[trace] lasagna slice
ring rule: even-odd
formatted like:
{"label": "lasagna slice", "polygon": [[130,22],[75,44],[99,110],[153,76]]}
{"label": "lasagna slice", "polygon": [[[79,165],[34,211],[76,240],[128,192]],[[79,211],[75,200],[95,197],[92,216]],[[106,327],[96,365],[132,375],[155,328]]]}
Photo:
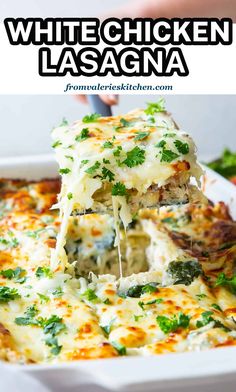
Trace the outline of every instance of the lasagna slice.
{"label": "lasagna slice", "polygon": [[[62,177],[62,186],[57,206],[60,210],[62,221],[61,231],[58,237],[58,242],[54,259],[54,266],[66,259],[62,251],[65,241],[69,216],[73,213],[96,212],[106,213],[113,210],[116,227],[119,216],[125,227],[132,221],[132,217],[141,207],[156,207],[162,205],[185,203],[193,199],[201,199],[196,186],[190,184],[190,179],[194,178],[198,184],[202,171],[196,161],[195,146],[189,135],[178,129],[176,125],[168,113],[164,110],[163,103],[156,104],[150,104],[146,110],[135,110],[124,116],[120,116],[103,118],[96,114],[85,116],[82,120],[69,125],[65,121],[59,128],[53,129],[54,146]],[[119,239],[118,229],[116,230],[118,243]]]}

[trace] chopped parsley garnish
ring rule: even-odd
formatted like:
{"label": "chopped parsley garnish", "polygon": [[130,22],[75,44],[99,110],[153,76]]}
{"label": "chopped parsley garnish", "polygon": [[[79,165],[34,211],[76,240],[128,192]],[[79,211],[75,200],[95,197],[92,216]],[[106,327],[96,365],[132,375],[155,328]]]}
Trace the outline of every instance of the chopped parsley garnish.
{"label": "chopped parsley garnish", "polygon": [[121,123],[123,127],[128,127],[130,125],[130,121],[125,120],[127,119],[121,118],[120,120],[120,124]]}
{"label": "chopped parsley garnish", "polygon": [[0,303],[3,302],[8,302],[16,299],[21,298],[20,294],[19,294],[17,289],[13,288],[10,288],[6,286],[0,286]]}
{"label": "chopped parsley garnish", "polygon": [[184,155],[188,154],[189,152],[189,147],[188,143],[183,143],[183,142],[179,140],[175,140],[174,143],[174,144],[176,147],[179,153],[183,154]]}
{"label": "chopped parsley garnish", "polygon": [[223,273],[220,273],[217,278],[215,284],[216,288],[218,286],[223,286],[227,288],[234,294],[236,294],[236,275],[235,275],[230,278],[226,277],[227,276]]}
{"label": "chopped parsley garnish", "polygon": [[136,166],[139,165],[143,164],[143,163],[145,160],[145,150],[142,149],[137,146],[130,150],[131,151],[127,152],[127,156],[123,163],[124,164],[131,168]]}
{"label": "chopped parsley garnish", "polygon": [[62,174],[68,174],[72,171],[68,168],[63,168],[59,170],[59,173]]}
{"label": "chopped parsley garnish", "polygon": [[51,299],[49,297],[43,294],[39,293],[36,294],[39,296],[39,297],[41,301],[41,305],[42,303],[46,303]]}
{"label": "chopped parsley garnish", "polygon": [[142,294],[149,293],[153,293],[158,291],[157,284],[158,283],[152,282],[145,285],[136,285],[129,288],[126,294],[126,296],[136,298],[140,298]]}
{"label": "chopped parsley garnish", "polygon": [[92,113],[94,114],[91,114],[84,116],[82,120],[84,124],[85,123],[88,123],[97,122],[95,121],[101,117],[101,115],[97,113]]}
{"label": "chopped parsley garnish", "polygon": [[80,133],[79,135],[76,135],[75,140],[76,142],[80,142],[86,140],[88,137],[89,139],[89,129],[87,128],[83,128]]}
{"label": "chopped parsley garnish", "polygon": [[40,318],[39,320],[40,324],[43,329],[43,331],[45,334],[49,334],[53,337],[54,337],[67,328],[63,322],[63,319],[57,316],[58,315],[53,315],[50,318],[46,319]]}
{"label": "chopped parsley garnish", "polygon": [[140,319],[144,317],[144,315],[134,315],[134,319],[137,323],[139,320]]}
{"label": "chopped parsley garnish", "polygon": [[45,267],[46,266],[42,267],[38,267],[36,271],[36,273],[35,273],[37,278],[42,278],[46,277],[48,278],[52,278],[53,275],[51,269],[49,267]]}
{"label": "chopped parsley garnish", "polygon": [[146,138],[150,135],[150,131],[138,131],[140,132],[136,132],[136,135],[134,139],[136,141],[142,140]]}
{"label": "chopped parsley garnish", "polygon": [[110,164],[110,160],[103,158],[103,163],[106,164]]}
{"label": "chopped parsley garnish", "polygon": [[24,313],[24,317],[19,317],[15,318],[15,322],[17,325],[21,325],[25,326],[30,325],[39,325],[39,322],[33,318],[39,313],[37,312],[39,312],[35,305],[31,305],[33,306],[29,306]]}
{"label": "chopped parsley garnish", "polygon": [[189,261],[182,261],[184,262],[178,261],[171,261],[168,267],[167,272],[173,279],[173,284],[182,284],[187,285],[187,286],[191,284],[193,280],[202,274],[202,268],[199,262],[195,260],[191,260]]}
{"label": "chopped parsley garnish", "polygon": [[164,149],[160,152],[161,156],[161,162],[171,162],[179,157],[180,156],[171,150],[163,148]]}
{"label": "chopped parsley garnish", "polygon": [[115,181],[114,180],[115,176],[114,173],[113,173],[108,169],[105,167],[103,167],[102,170],[102,179],[104,179],[108,178],[109,182]]}
{"label": "chopped parsley garnish", "polygon": [[71,200],[73,197],[73,195],[70,191],[67,195],[68,200]]}
{"label": "chopped parsley garnish", "polygon": [[65,117],[63,117],[61,124],[60,123],[59,127],[66,126],[69,124]]}
{"label": "chopped parsley garnish", "polygon": [[202,299],[207,297],[207,295],[205,294],[198,294],[195,296],[199,299]]}
{"label": "chopped parsley garnish", "polygon": [[126,347],[118,342],[114,341],[111,342],[112,345],[117,351],[121,356],[126,355]]}
{"label": "chopped parsley garnish", "polygon": [[144,309],[144,307],[149,305],[158,304],[162,303],[163,301],[163,299],[161,298],[156,298],[158,299],[154,299],[149,301],[145,303],[143,301],[139,301],[138,304],[141,308],[143,311]]}
{"label": "chopped parsley garnish", "polygon": [[102,302],[107,305],[111,304],[111,302],[109,298],[107,298]]}
{"label": "chopped parsley garnish", "polygon": [[170,137],[171,138],[176,136],[176,133],[166,133],[162,136],[165,137]]}
{"label": "chopped parsley garnish", "polygon": [[121,146],[117,146],[115,150],[113,151],[113,155],[116,156],[120,156],[121,150],[122,152],[122,147]]}
{"label": "chopped parsley garnish", "polygon": [[105,141],[103,144],[103,148],[108,148],[109,149],[113,147],[113,142],[109,141]]}
{"label": "chopped parsley garnish", "polygon": [[83,165],[87,164],[89,161],[90,160],[82,160],[81,163]]}
{"label": "chopped parsley garnish", "polygon": [[112,188],[112,196],[124,196],[128,193],[127,192],[125,185],[119,182],[118,182],[114,184]]}
{"label": "chopped parsley garnish", "polygon": [[144,110],[144,111],[147,115],[151,115],[152,117],[155,113],[164,112],[165,110],[165,101],[162,97],[158,102],[154,103],[147,103],[147,109]]}
{"label": "chopped parsley garnish", "polygon": [[0,274],[7,279],[11,280],[12,278],[17,283],[24,283],[26,279],[25,275],[26,271],[20,267],[16,267],[13,271],[13,269],[4,270],[0,271]]}
{"label": "chopped parsley garnish", "polygon": [[162,140],[156,144],[155,147],[161,148],[165,147],[166,143],[166,141],[164,140]]}
{"label": "chopped parsley garnish", "polygon": [[82,299],[86,299],[86,300],[91,302],[98,301],[98,298],[94,290],[93,290],[89,288],[80,296]]}
{"label": "chopped parsley garnish", "polygon": [[57,297],[57,298],[62,296],[64,293],[61,287],[57,287],[52,293],[53,296]]}
{"label": "chopped parsley garnish", "polygon": [[8,248],[14,248],[18,246],[19,245],[19,241],[15,238],[14,239],[11,235],[10,237],[12,238],[8,239],[4,238],[5,237],[0,237],[0,244],[6,246]]}
{"label": "chopped parsley garnish", "polygon": [[51,346],[51,348],[50,352],[54,355],[58,355],[60,352],[62,348],[62,347],[63,346],[58,344],[58,339],[54,337],[50,337],[45,340],[45,344],[49,346],[50,348]]}
{"label": "chopped parsley garnish", "polygon": [[74,159],[73,157],[69,155],[65,155],[65,159],[66,158],[72,161],[73,163]]}
{"label": "chopped parsley garnish", "polygon": [[55,148],[60,146],[61,144],[62,146],[62,142],[58,140],[56,141],[52,144],[52,148]]}
{"label": "chopped parsley garnish", "polygon": [[109,323],[108,325],[102,326],[100,324],[101,329],[104,331],[105,335],[109,336],[108,335],[110,334],[112,326],[115,320],[116,319],[112,319]]}
{"label": "chopped parsley garnish", "polygon": [[200,328],[207,325],[208,324],[213,321],[215,321],[212,316],[213,314],[213,312],[211,311],[206,311],[201,314],[202,320],[198,320],[196,324],[197,328]]}
{"label": "chopped parsley garnish", "polygon": [[184,328],[184,329],[189,327],[190,317],[186,315],[181,312],[180,314],[179,312],[178,318],[174,315],[173,317],[169,318],[165,316],[157,316],[156,320],[161,330],[166,334],[171,333],[169,332],[174,332],[179,328]]}
{"label": "chopped parsley garnish", "polygon": [[93,165],[89,168],[85,170],[86,173],[91,174],[91,175],[95,173],[98,168],[99,170],[100,164],[101,166],[100,162],[96,161],[94,165]]}
{"label": "chopped parsley garnish", "polygon": [[212,306],[210,307],[212,307],[217,310],[221,312],[222,312],[222,310],[220,306],[218,304],[214,303],[210,305]]}

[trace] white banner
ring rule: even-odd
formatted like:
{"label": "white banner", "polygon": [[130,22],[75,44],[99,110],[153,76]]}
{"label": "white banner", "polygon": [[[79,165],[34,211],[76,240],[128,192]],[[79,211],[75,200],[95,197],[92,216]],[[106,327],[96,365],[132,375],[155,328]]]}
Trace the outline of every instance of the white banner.
{"label": "white banner", "polygon": [[[110,94],[179,94],[236,94],[236,23],[233,27],[233,43],[230,45],[180,45],[187,65],[189,70],[189,76],[178,76],[176,73],[172,76],[121,76],[113,76],[110,74],[101,77],[93,76],[72,76],[68,74],[64,76],[40,76],[38,62],[40,45],[11,45],[8,38],[4,25],[0,24],[0,48],[1,52],[0,65],[0,94],[80,94],[78,93],[91,94],[103,93]],[[49,45],[52,53],[51,64],[57,64],[63,46]],[[72,46],[75,51],[82,48],[78,45]],[[117,45],[114,50],[119,51],[121,46]],[[102,49],[102,43],[97,48]],[[172,46],[168,45],[164,48],[169,48]]]}

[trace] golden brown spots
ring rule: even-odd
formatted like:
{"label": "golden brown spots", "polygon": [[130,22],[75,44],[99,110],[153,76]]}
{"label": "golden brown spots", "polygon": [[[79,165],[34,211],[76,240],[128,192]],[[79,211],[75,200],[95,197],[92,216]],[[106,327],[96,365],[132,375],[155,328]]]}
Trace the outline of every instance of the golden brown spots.
{"label": "golden brown spots", "polygon": [[47,239],[45,242],[46,246],[47,244],[49,248],[55,248],[56,246],[56,239]]}
{"label": "golden brown spots", "polygon": [[92,236],[97,237],[95,236],[99,236],[103,233],[101,231],[93,227],[91,230],[91,232]]}
{"label": "golden brown spots", "polygon": [[118,355],[117,351],[109,344],[104,344],[104,343],[99,345],[91,347],[88,347],[77,349],[71,352],[66,354],[67,359],[70,360],[74,360],[85,359],[83,360],[89,359],[108,358],[113,357],[117,357]]}
{"label": "golden brown spots", "polygon": [[146,332],[142,329],[138,327],[128,327],[124,329],[129,332],[128,333],[126,336],[122,336],[119,340],[121,344],[125,345],[127,347],[139,347],[145,344],[147,335],[146,336]]}
{"label": "golden brown spots", "polygon": [[105,294],[110,295],[114,295],[115,293],[115,291],[111,289],[107,289],[103,292],[105,292]]}
{"label": "golden brown spots", "polygon": [[176,163],[172,164],[172,166],[176,172],[180,172],[189,170],[190,169],[190,165],[189,162],[185,161],[179,161]]}

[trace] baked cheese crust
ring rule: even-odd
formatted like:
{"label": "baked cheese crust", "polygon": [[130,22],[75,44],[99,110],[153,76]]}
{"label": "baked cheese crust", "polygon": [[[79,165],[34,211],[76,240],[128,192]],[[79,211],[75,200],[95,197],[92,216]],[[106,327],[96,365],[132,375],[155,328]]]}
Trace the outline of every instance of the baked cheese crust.
{"label": "baked cheese crust", "polygon": [[[225,204],[163,208],[159,211],[142,211],[127,229],[127,244],[121,239],[124,274],[125,278],[119,279],[118,259],[114,247],[114,220],[110,215],[70,217],[65,249],[69,262],[65,270],[58,266],[54,272],[50,265],[51,250],[55,248],[57,235],[61,224],[58,211],[49,209],[56,201],[56,196],[60,188],[60,180],[44,180],[37,182],[2,180],[0,184],[0,358],[5,361],[28,364],[35,363],[58,363],[84,359],[107,358],[123,355],[158,355],[164,353],[195,351],[236,344],[235,284],[233,279],[236,241],[235,224],[230,217]],[[91,270],[96,271],[96,275],[87,273]]]}

